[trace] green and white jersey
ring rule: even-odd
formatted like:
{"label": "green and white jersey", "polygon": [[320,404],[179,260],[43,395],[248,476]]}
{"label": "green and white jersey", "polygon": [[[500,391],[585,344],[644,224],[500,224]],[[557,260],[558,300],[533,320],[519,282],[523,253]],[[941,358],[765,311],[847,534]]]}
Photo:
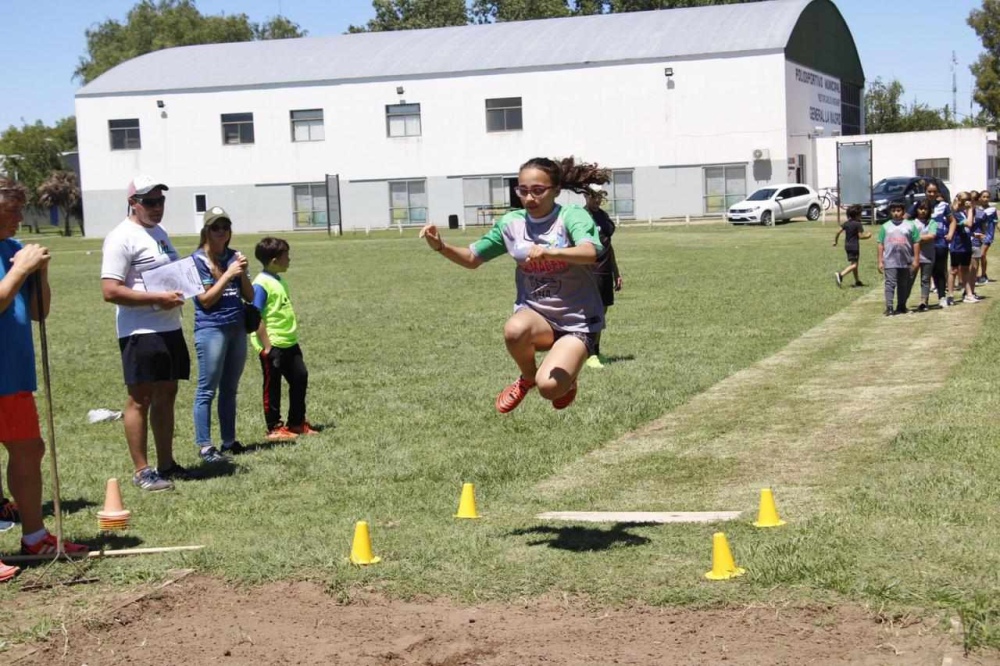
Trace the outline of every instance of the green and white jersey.
{"label": "green and white jersey", "polygon": [[488,261],[508,253],[517,263],[515,273],[517,292],[514,310],[529,307],[547,320],[556,330],[572,332],[595,332],[604,328],[604,310],[592,265],[574,264],[557,260],[527,262],[527,256],[532,245],[554,248],[574,247],[586,243],[594,245],[598,254],[603,250],[593,219],[584,208],[573,205],[556,207],[551,214],[539,220],[530,219],[525,210],[511,211],[499,219],[487,234],[470,246],[470,250],[481,260]]}
{"label": "green and white jersey", "polygon": [[[920,264],[933,264],[935,260],[936,249],[934,239],[927,241],[921,241],[920,252]],[[938,224],[935,220],[930,219],[924,224],[918,219],[911,220],[917,225],[919,235],[923,235],[932,234],[936,236]]]}
{"label": "green and white jersey", "polygon": [[877,236],[877,242],[883,246],[883,259],[885,268],[906,268],[912,265],[914,257],[913,244],[919,242],[920,233],[913,220],[903,220],[898,223],[890,219],[880,227]]}

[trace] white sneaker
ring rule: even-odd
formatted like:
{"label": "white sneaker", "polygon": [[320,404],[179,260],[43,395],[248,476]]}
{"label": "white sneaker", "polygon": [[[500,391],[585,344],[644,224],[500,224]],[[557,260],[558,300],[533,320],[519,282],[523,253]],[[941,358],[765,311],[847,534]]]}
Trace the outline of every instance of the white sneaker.
{"label": "white sneaker", "polygon": [[940,300],[938,302],[939,307],[944,308],[948,308],[951,304],[951,300],[950,296]]}
{"label": "white sneaker", "polygon": [[970,296],[966,295],[962,300],[963,303],[977,303],[982,299],[977,298],[974,296]]}

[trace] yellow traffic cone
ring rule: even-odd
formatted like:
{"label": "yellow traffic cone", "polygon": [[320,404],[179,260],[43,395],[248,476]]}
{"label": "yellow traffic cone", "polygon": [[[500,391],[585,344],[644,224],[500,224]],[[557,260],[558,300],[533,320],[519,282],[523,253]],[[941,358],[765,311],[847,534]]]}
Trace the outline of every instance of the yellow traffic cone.
{"label": "yellow traffic cone", "polygon": [[761,490],[759,508],[758,519],[752,525],[763,528],[776,527],[785,525],[786,521],[780,519],[771,489],[767,488]]}
{"label": "yellow traffic cone", "polygon": [[706,578],[712,580],[725,580],[745,574],[745,569],[736,566],[725,534],[721,532],[717,532],[713,536],[712,570],[705,574]]}
{"label": "yellow traffic cone", "polygon": [[477,512],[474,487],[472,483],[463,484],[458,513],[453,517],[465,519],[477,519],[480,517]]}
{"label": "yellow traffic cone", "polygon": [[367,521],[359,521],[356,523],[350,556],[349,558],[350,562],[356,565],[368,565],[380,562],[380,558],[373,555],[368,525]]}

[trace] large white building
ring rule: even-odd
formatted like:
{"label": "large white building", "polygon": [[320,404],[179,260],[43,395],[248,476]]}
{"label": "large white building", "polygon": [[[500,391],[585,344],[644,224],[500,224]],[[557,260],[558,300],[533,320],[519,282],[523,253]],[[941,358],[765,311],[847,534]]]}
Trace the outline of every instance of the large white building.
{"label": "large white building", "polygon": [[837,7],[829,0],[772,0],[742,4],[422,30],[173,48],[140,56],[109,71],[77,92],[76,112],[88,232],[103,236],[126,214],[125,186],[134,173],[150,173],[171,186],[164,223],[171,233],[196,232],[206,206],[223,205],[244,231],[326,227],[328,209],[344,229],[447,221],[453,213],[468,224],[489,222],[494,212],[517,202],[510,189],[520,163],[533,156],[573,156],[614,168],[612,204],[617,215],[637,218],[715,214],[759,185],[805,178],[814,128],[845,135],[861,133],[864,76],[853,38]]}

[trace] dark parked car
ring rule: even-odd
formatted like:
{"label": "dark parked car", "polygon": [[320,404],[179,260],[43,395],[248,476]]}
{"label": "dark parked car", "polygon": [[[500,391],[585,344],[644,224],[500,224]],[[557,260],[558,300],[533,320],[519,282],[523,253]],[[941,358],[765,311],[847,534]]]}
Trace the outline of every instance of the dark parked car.
{"label": "dark parked car", "polygon": [[[941,179],[931,177],[892,177],[879,180],[872,189],[872,197],[875,208],[875,222],[884,222],[890,218],[888,207],[892,201],[901,200],[905,202],[908,211],[912,204],[925,198],[924,190],[927,184],[932,183],[936,184],[942,196],[950,203],[951,199],[949,190]],[[870,204],[862,206],[861,220],[868,223],[872,222],[872,213]]]}

